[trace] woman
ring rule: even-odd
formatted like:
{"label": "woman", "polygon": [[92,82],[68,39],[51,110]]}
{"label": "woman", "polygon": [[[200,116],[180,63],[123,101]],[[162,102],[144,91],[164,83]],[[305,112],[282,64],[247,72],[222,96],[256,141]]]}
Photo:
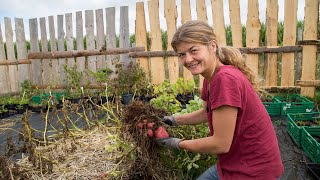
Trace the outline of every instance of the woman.
{"label": "woman", "polygon": [[201,97],[204,101],[204,108],[194,112],[174,117],[172,116],[164,117],[164,122],[171,125],[193,125],[207,122],[210,129],[210,136],[198,139],[188,140],[183,140],[171,137],[157,139],[158,144],[167,147],[189,150],[193,152],[217,154],[218,160],[217,164],[213,166],[203,173],[198,179],[246,179],[261,179],[265,180],[270,179],[279,179],[284,170],[276,137],[270,117],[267,112],[258,95],[258,84],[255,76],[251,70],[247,67],[241,54],[236,48],[219,46],[212,28],[204,22],[200,21],[189,21],[181,26],[174,35],[171,44],[173,48],[178,55],[180,62],[194,75],[200,75],[204,77],[202,93]]}

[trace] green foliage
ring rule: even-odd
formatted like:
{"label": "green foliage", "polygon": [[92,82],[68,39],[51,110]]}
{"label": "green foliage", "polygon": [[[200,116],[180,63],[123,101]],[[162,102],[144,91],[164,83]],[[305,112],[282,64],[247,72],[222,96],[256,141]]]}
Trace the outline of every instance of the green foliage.
{"label": "green foliage", "polygon": [[172,85],[172,91],[175,95],[182,94],[193,94],[195,85],[195,83],[193,80],[189,80],[185,81],[183,78],[178,78],[177,82],[176,83]]}
{"label": "green foliage", "polygon": [[226,43],[228,46],[232,46],[232,34],[231,27],[229,24],[228,27],[227,25],[225,29],[226,37]]}
{"label": "green foliage", "polygon": [[67,96],[72,97],[80,97],[82,93],[81,84],[80,86],[81,79],[83,75],[83,73],[82,71],[78,72],[77,69],[76,65],[75,65],[71,68],[66,67],[68,66],[64,66],[64,68],[66,72],[66,81],[70,89],[67,90]]}
{"label": "green foliage", "polygon": [[[163,152],[162,159],[166,165],[175,169],[181,170],[185,176],[183,179],[195,179],[211,166],[215,164],[217,160],[216,156],[208,154],[200,153],[195,153],[186,151],[176,150],[170,150]],[[180,126],[177,128],[171,128],[169,133],[174,134],[171,136],[187,139],[196,139],[206,137],[208,136],[210,132],[207,124],[201,124],[194,126]],[[203,101],[199,97],[195,96],[194,99],[189,101],[190,104],[187,105],[188,108],[176,113],[175,115],[186,114],[203,108]],[[173,156],[176,160],[173,162],[169,162],[165,160],[165,156]]]}

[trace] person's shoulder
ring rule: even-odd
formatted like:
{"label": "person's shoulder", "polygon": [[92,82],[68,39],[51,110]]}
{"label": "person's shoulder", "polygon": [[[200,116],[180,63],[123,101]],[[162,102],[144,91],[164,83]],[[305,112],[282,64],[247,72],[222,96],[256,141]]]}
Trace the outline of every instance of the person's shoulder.
{"label": "person's shoulder", "polygon": [[231,65],[223,65],[225,66],[221,66],[219,69],[219,70],[216,75],[219,76],[226,76],[233,77],[237,79],[238,75],[239,71],[240,73],[239,69]]}

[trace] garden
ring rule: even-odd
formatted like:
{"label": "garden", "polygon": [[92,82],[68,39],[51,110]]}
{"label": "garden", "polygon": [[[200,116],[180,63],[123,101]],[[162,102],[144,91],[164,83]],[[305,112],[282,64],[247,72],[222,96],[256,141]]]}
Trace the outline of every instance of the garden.
{"label": "garden", "polygon": [[[80,86],[80,80],[83,75],[74,68],[66,68],[67,76],[66,81],[69,88],[63,91],[47,89],[43,90],[35,88],[29,81],[23,82],[21,93],[14,96],[1,97],[0,130],[1,155],[0,160],[1,169],[0,174],[1,179],[68,179],[72,178],[87,179],[190,179],[194,179],[210,166],[216,162],[216,156],[208,154],[200,154],[162,148],[156,144],[155,137],[158,132],[181,138],[190,139],[208,136],[209,130],[205,124],[196,126],[170,127],[164,124],[161,119],[164,115],[188,113],[202,108],[204,102],[199,98],[200,92],[196,89],[194,80],[185,81],[180,77],[175,84],[168,81],[153,86],[146,77],[144,70],[137,64],[130,63],[128,67],[124,67],[119,63],[117,67],[116,76],[112,76],[112,71],[108,68],[100,70],[92,74],[99,85],[97,89],[90,89]],[[279,140],[280,149],[284,159],[290,158],[289,163],[283,160],[288,172],[293,166],[300,167],[304,177],[312,177],[310,171],[306,171],[305,163],[319,163],[319,143],[320,115],[317,111],[317,99],[310,99],[297,94],[277,94],[263,93],[261,99],[273,121]],[[297,152],[290,155],[287,150],[291,145]],[[293,160],[292,158],[304,158],[304,163],[299,159]],[[288,145],[288,140],[295,143]]]}

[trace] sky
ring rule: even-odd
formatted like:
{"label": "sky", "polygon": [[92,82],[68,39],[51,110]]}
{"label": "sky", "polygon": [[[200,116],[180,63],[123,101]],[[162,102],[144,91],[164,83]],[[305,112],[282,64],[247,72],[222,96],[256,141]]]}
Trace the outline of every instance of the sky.
{"label": "sky", "polygon": [[[53,15],[55,18],[55,24],[57,15],[62,15],[68,13],[73,13],[73,19],[75,19],[75,13],[78,11],[104,9],[108,7],[116,7],[116,19],[120,19],[119,16],[120,6],[128,6],[129,10],[129,30],[130,34],[134,34],[136,2],[145,2],[146,19],[147,25],[147,30],[150,30],[149,25],[147,0],[75,0],[0,0],[0,23],[2,31],[2,36],[5,40],[4,33],[5,30],[4,25],[4,17],[10,17],[14,29],[14,19],[15,17],[24,19],[24,24],[26,35],[26,39],[29,39],[29,28],[28,23],[29,19],[34,18],[47,17]],[[245,24],[247,17],[247,12],[248,0],[240,0],[240,11],[242,24]],[[259,0],[259,17],[261,22],[265,22],[266,8],[266,0]],[[163,6],[163,0],[159,0],[160,22],[160,26],[162,29],[166,29],[166,21],[164,17]],[[303,20],[304,16],[304,10],[305,0],[298,0],[298,20]],[[230,21],[229,18],[229,0],[224,0],[224,14],[225,24],[228,25]],[[278,0],[279,11],[278,14],[279,21],[283,21],[284,17],[284,0]],[[208,16],[208,23],[212,26],[212,21],[211,0],[206,0]],[[192,19],[196,19],[196,0],[190,0]],[[178,13],[177,26],[181,25],[180,13],[181,0],[176,0]],[[119,20],[116,20],[116,32],[119,33]],[[73,28],[75,30],[75,23]]]}

